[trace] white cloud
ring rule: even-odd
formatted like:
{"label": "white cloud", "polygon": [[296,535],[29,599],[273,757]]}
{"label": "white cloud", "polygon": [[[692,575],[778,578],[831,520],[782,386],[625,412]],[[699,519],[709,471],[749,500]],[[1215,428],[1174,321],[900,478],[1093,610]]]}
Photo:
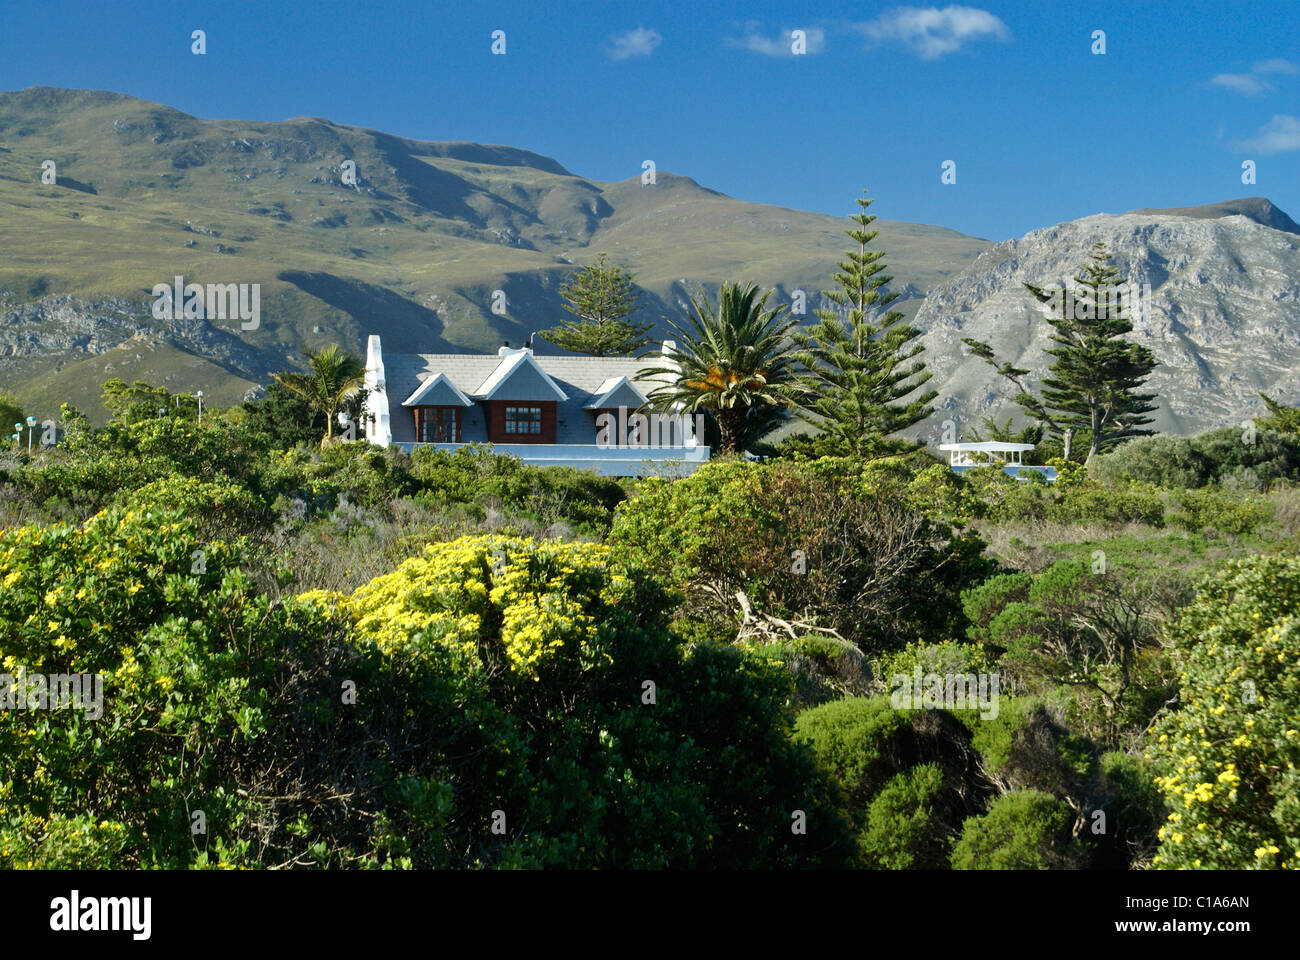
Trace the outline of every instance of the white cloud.
{"label": "white cloud", "polygon": [[1273,91],[1274,87],[1251,74],[1231,74],[1223,73],[1211,78],[1210,83],[1243,95],[1251,96]]}
{"label": "white cloud", "polygon": [[1284,59],[1275,58],[1256,63],[1253,68],[1254,72],[1259,73],[1275,73],[1296,74],[1300,69],[1296,65]]}
{"label": "white cloud", "polygon": [[855,25],[856,29],[875,42],[897,41],[924,60],[932,60],[959,50],[967,43],[991,38],[1006,42],[1011,39],[1011,31],[998,17],[984,10],[963,6],[951,5],[941,9],[934,7],[923,8],[903,7],[888,11],[872,21]]}
{"label": "white cloud", "polygon": [[662,43],[662,36],[657,30],[640,27],[611,36],[610,40],[612,45],[609,51],[609,57],[615,61],[648,56]]}
{"label": "white cloud", "polygon": [[1275,115],[1268,123],[1261,127],[1256,136],[1242,143],[1243,149],[1257,151],[1263,154],[1273,154],[1300,150],[1300,118],[1287,115]]}
{"label": "white cloud", "polygon": [[1275,88],[1265,80],[1261,79],[1260,74],[1293,74],[1300,72],[1300,68],[1285,59],[1273,58],[1255,63],[1250,73],[1235,74],[1227,73],[1218,74],[1210,79],[1210,84],[1224,88],[1245,96],[1253,96],[1274,92]]}
{"label": "white cloud", "polygon": [[801,27],[784,29],[773,38],[762,33],[757,22],[745,23],[743,35],[739,38],[729,38],[725,41],[729,46],[740,47],[755,53],[776,57],[793,56],[792,29],[802,29],[805,35],[806,51],[809,55],[822,52],[825,47],[825,31],[818,27]]}

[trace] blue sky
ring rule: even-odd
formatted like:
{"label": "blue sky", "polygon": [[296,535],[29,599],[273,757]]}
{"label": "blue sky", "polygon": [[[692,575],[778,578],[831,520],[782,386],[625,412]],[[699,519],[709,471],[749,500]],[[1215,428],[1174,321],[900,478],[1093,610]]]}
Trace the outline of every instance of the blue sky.
{"label": "blue sky", "polygon": [[[509,144],[552,156],[574,173],[605,181],[639,175],[643,160],[743,199],[842,215],[865,186],[879,217],[939,224],[994,240],[1097,212],[1193,204],[1261,194],[1300,219],[1300,4],[1294,1],[1148,3],[975,2],[967,6],[875,3],[653,2],[315,2],[45,2],[21,5],[11,0],[0,6],[0,90],[37,85],[107,89],[165,103],[199,116],[275,120],[309,114],[416,138]],[[790,30],[805,30],[808,53],[792,56]],[[206,30],[207,55],[190,53],[193,29]],[[491,33],[505,30],[506,55],[491,54]],[[1241,183],[1243,160],[1255,161],[1257,184]],[[1105,30],[1106,54],[1092,54],[1093,30]],[[942,164],[956,163],[956,184],[941,183]]]}

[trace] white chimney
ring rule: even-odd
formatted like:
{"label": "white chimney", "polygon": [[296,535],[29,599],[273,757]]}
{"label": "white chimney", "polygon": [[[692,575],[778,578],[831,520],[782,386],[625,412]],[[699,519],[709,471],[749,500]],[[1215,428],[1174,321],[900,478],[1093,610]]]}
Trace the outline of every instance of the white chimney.
{"label": "white chimney", "polygon": [[368,339],[364,385],[368,392],[365,403],[365,430],[368,441],[376,445],[387,447],[392,443],[389,403],[386,391],[385,375],[380,335],[370,335]]}

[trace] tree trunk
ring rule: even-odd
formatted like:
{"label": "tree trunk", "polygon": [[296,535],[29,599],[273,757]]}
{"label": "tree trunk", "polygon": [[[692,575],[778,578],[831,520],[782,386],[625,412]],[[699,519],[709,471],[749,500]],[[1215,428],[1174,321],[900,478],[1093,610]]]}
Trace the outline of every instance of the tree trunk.
{"label": "tree trunk", "polygon": [[747,412],[745,408],[729,407],[717,411],[717,416],[720,432],[719,453],[726,454],[738,452],[738,446],[742,431],[743,420]]}
{"label": "tree trunk", "polygon": [[1063,459],[1067,461],[1071,459],[1073,434],[1075,430],[1071,427],[1063,430]]}

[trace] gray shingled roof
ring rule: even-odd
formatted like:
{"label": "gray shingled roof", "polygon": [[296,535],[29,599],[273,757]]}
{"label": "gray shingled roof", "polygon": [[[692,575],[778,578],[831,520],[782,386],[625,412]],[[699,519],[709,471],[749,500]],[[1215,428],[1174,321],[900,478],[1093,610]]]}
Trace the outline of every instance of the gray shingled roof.
{"label": "gray shingled roof", "polygon": [[[641,392],[647,395],[665,379],[641,375],[643,370],[660,364],[657,356],[643,359],[535,355],[533,359],[567,396],[568,400],[557,405],[557,444],[591,444],[595,442],[594,414],[583,407],[599,396],[598,389],[610,379],[625,376],[636,383]],[[422,355],[384,353],[384,362],[393,442],[411,442],[415,440],[412,413],[401,405],[428,377],[441,373],[466,395],[473,398],[495,370],[510,358],[493,355],[458,354]],[[461,435],[467,441],[487,437],[482,407],[465,408]],[[549,399],[554,397],[510,396],[508,386],[496,399]],[[525,392],[531,394],[536,384],[530,384]]]}

